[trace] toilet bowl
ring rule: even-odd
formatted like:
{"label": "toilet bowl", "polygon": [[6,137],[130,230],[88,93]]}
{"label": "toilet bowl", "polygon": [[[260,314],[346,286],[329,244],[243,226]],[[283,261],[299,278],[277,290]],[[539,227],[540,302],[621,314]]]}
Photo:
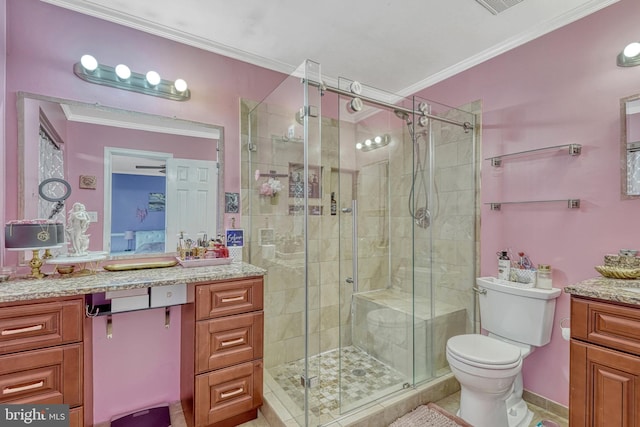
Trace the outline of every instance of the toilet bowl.
{"label": "toilet bowl", "polygon": [[521,375],[522,359],[521,351],[518,347],[491,337],[477,334],[468,334],[453,337],[447,341],[446,356],[451,369],[461,386],[460,410],[457,415],[477,427],[486,427],[528,425],[530,418],[526,405],[513,398],[517,378]]}
{"label": "toilet bowl", "polygon": [[476,427],[527,427],[533,416],[522,397],[523,385],[521,370],[524,358],[535,348],[546,345],[550,340],[555,308],[555,299],[560,295],[560,289],[521,288],[503,280],[487,277],[476,280],[482,326],[490,335],[470,334],[454,336],[447,341],[446,357],[452,371],[461,386],[461,394],[459,416]]}

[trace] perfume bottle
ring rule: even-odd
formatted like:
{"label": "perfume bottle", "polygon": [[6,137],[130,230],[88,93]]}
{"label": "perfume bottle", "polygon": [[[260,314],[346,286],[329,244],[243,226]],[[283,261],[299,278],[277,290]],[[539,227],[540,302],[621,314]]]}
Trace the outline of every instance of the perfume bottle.
{"label": "perfume bottle", "polygon": [[498,279],[509,280],[510,274],[510,260],[508,256],[507,251],[502,251],[498,253]]}

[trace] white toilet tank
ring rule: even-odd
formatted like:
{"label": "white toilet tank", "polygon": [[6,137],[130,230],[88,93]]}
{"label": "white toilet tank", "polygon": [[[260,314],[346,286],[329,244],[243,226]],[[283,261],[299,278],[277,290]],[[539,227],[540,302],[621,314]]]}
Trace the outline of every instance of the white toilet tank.
{"label": "white toilet tank", "polygon": [[560,289],[523,288],[509,285],[510,282],[492,277],[484,277],[475,279],[479,290],[478,295],[482,328],[494,334],[514,341],[539,347],[547,344],[550,340],[555,310],[556,299],[561,293]]}

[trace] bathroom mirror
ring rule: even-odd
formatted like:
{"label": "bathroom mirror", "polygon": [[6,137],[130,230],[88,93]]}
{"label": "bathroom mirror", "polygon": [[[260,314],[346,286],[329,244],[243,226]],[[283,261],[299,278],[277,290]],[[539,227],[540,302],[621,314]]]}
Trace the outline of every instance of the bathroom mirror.
{"label": "bathroom mirror", "polygon": [[[107,107],[47,96],[20,92],[18,96],[18,147],[19,155],[18,214],[20,218],[40,218],[52,208],[42,205],[38,192],[39,184],[55,168],[58,177],[71,182],[73,191],[69,200],[82,202],[97,216],[89,228],[91,252],[102,249],[113,257],[142,257],[175,252],[179,232],[183,231],[194,240],[204,233],[211,237],[222,231],[224,199],[223,179],[224,129],[220,126]],[[42,142],[48,134],[55,143],[52,150],[42,148]],[[65,206],[57,220],[63,222],[70,206]]]}
{"label": "bathroom mirror", "polygon": [[640,93],[629,97],[622,98],[620,103],[621,119],[621,191],[623,199],[640,198]]}

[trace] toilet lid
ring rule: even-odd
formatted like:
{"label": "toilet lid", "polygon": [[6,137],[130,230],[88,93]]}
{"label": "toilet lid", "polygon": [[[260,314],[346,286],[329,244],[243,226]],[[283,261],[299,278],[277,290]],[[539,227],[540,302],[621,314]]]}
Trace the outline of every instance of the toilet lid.
{"label": "toilet lid", "polygon": [[498,366],[503,369],[515,366],[520,363],[521,357],[521,353],[519,348],[515,346],[499,340],[480,334],[469,334],[451,337],[447,343],[447,348],[453,357],[471,365],[480,367],[485,366]]}

